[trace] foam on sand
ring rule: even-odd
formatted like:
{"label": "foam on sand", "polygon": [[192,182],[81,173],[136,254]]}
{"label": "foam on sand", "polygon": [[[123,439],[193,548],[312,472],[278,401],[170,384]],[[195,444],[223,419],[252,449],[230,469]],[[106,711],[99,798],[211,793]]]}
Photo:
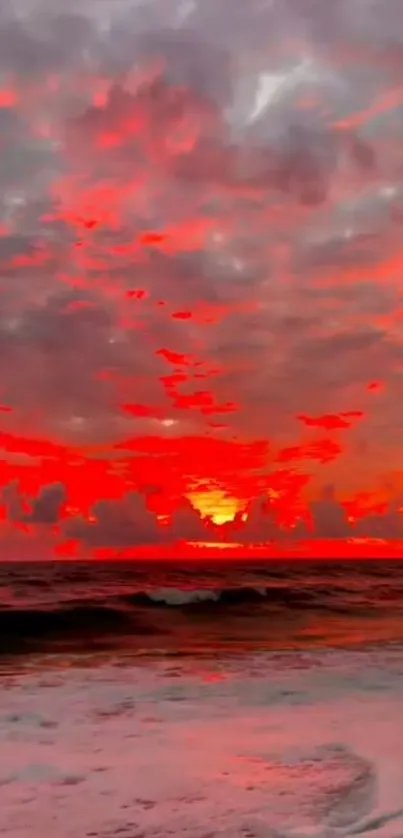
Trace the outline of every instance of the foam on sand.
{"label": "foam on sand", "polygon": [[211,661],[195,659],[124,665],[123,660],[78,666],[73,658],[55,658],[51,669],[36,668],[2,679],[0,723],[0,823],[2,834],[20,838],[42,838],[47,832],[55,838],[86,836],[137,838],[208,838],[265,838],[276,835],[288,838],[329,838],[370,833],[385,838],[397,838],[402,832],[401,791],[403,784],[401,705],[403,694],[403,669],[401,652],[260,654],[241,659]]}

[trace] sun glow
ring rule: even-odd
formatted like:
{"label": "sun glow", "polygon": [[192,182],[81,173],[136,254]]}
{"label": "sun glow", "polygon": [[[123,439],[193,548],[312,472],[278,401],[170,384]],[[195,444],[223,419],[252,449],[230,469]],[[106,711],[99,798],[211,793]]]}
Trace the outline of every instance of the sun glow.
{"label": "sun glow", "polygon": [[212,490],[200,491],[195,491],[188,494],[187,498],[203,520],[208,519],[217,526],[221,526],[233,522],[238,514],[242,512],[242,517],[244,521],[246,503],[234,497],[228,496],[224,491],[217,489]]}

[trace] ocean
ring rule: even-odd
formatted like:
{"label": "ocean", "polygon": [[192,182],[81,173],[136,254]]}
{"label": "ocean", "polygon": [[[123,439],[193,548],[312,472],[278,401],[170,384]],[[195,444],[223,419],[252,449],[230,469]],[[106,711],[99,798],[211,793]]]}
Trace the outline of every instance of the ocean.
{"label": "ocean", "polygon": [[325,838],[369,834],[385,838],[400,838],[403,834],[403,725],[401,717],[403,694],[403,563],[397,561],[232,563],[65,562],[1,564],[0,574],[0,834],[20,838],[98,836],[132,838],[256,838],[290,836]]}

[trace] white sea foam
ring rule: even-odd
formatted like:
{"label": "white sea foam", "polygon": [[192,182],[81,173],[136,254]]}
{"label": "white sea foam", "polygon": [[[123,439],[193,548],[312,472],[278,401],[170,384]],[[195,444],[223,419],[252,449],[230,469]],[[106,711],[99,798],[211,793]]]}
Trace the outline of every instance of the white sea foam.
{"label": "white sea foam", "polygon": [[401,652],[256,655],[229,661],[193,661],[120,666],[110,664],[82,668],[55,658],[53,670],[32,671],[12,678],[3,675],[0,706],[0,828],[3,835],[15,838],[79,838],[89,836],[135,838],[207,838],[268,838],[277,835],[295,838],[335,838],[355,834],[375,834],[381,838],[398,838],[402,833],[401,793],[403,778],[401,709],[403,696],[403,665]]}
{"label": "white sea foam", "polygon": [[185,590],[172,587],[168,587],[148,592],[149,599],[155,602],[162,602],[174,606],[178,606],[207,601],[218,601],[220,592],[206,589],[199,589]]}

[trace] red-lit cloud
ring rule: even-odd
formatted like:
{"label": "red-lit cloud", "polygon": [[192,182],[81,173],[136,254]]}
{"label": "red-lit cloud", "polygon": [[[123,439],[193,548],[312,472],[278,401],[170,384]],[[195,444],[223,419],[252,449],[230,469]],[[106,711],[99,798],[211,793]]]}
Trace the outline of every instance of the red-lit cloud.
{"label": "red-lit cloud", "polygon": [[74,4],[68,8],[23,0],[16,10],[0,8],[0,410],[1,556],[17,536],[50,545],[57,555],[90,554],[94,549],[161,543],[170,539],[264,541],[288,533],[293,537],[348,538],[353,534],[400,539],[403,478],[401,405],[403,396],[402,195],[403,90],[401,82],[403,11],[396,0],[380,0],[369,7],[356,0],[341,0],[336,5],[308,0],[270,3],[205,0],[187,5],[175,2]]}

